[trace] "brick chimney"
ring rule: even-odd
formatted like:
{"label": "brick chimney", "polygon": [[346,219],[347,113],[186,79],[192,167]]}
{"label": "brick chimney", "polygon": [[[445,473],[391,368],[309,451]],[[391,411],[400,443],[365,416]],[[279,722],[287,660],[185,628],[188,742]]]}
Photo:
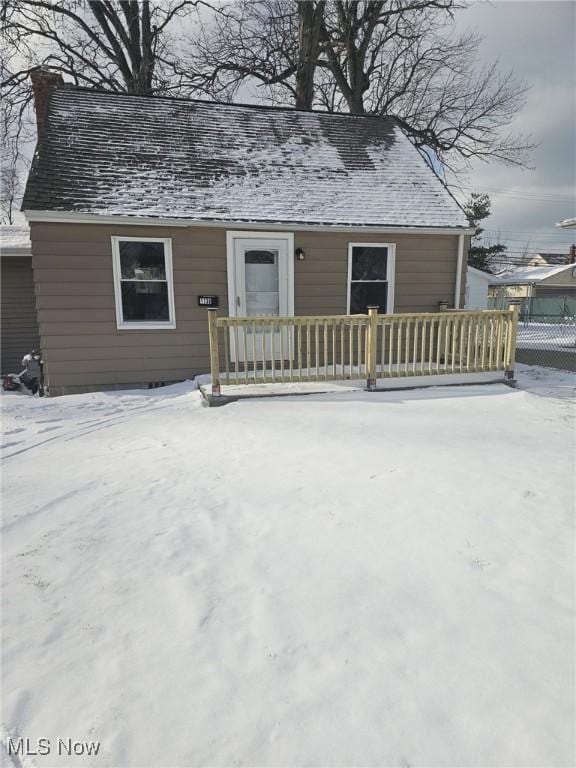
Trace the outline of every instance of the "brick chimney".
{"label": "brick chimney", "polygon": [[43,127],[47,109],[49,95],[52,89],[64,83],[62,76],[45,66],[39,66],[30,71],[30,76],[34,99],[36,116],[38,135],[40,135]]}

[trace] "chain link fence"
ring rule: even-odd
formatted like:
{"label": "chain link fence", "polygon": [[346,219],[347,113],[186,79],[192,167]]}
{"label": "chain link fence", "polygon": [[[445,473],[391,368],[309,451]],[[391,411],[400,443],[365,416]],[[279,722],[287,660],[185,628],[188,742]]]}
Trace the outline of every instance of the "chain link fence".
{"label": "chain link fence", "polygon": [[576,315],[569,316],[529,314],[524,310],[520,312],[518,331],[516,361],[523,363],[549,367],[576,372]]}
{"label": "chain link fence", "polygon": [[531,297],[517,298],[498,295],[488,299],[488,308],[507,308],[512,300],[519,306],[519,320],[516,358],[518,362],[576,372],[576,296],[542,297]]}
{"label": "chain link fence", "polygon": [[576,296],[540,297],[542,296],[530,297],[525,297],[505,296],[500,295],[488,298],[487,309],[508,309],[511,301],[518,304],[519,308],[519,313],[521,317],[526,315],[545,316],[552,318],[571,318],[576,317]]}

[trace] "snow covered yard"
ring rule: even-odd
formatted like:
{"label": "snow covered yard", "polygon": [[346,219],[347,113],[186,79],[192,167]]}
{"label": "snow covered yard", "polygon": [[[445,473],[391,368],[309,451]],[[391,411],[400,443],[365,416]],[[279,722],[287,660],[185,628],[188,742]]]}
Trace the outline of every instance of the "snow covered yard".
{"label": "snow covered yard", "polygon": [[576,322],[573,320],[563,323],[553,323],[523,322],[519,324],[518,331],[518,348],[542,348],[576,353]]}
{"label": "snow covered yard", "polygon": [[3,721],[7,736],[101,741],[98,756],[21,758],[15,765],[60,766],[569,766],[574,759],[574,414],[570,375],[524,368],[516,391],[502,385],[376,393],[359,392],[237,402],[221,408],[206,409],[190,383],[153,391],[93,394],[42,400],[16,395],[3,396]]}

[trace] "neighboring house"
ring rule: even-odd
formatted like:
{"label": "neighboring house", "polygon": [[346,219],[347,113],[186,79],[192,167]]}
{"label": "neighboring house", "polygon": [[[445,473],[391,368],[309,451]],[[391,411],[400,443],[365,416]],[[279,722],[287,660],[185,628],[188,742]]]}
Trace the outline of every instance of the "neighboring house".
{"label": "neighboring house", "polygon": [[24,355],[40,345],[34,291],[30,235],[28,226],[2,225],[0,229],[1,310],[0,325],[1,330],[0,347],[1,351],[0,370],[2,374],[19,372],[22,368],[21,362]]}
{"label": "neighboring house", "polygon": [[533,267],[504,275],[500,275],[494,280],[490,282],[489,294],[499,306],[505,299],[511,298],[526,299],[528,310],[531,299],[571,299],[576,298],[576,264],[568,264],[563,266],[549,267]]}
{"label": "neighboring house", "polygon": [[503,272],[510,274],[532,267],[540,267],[565,265],[569,263],[571,257],[570,253],[539,253],[534,255],[526,254],[522,255],[515,258],[514,263],[511,263]]}
{"label": "neighboring house", "polygon": [[22,207],[30,225],[41,344],[51,394],[102,388],[152,385],[181,379],[210,370],[206,306],[217,301],[222,315],[314,315],[364,312],[368,304],[377,304],[382,312],[436,312],[440,300],[461,307],[464,290],[463,268],[470,230],[465,214],[392,118],[225,104],[169,98],[121,95],[66,86],[56,87],[54,74],[40,70],[33,74],[40,136]]}
{"label": "neighboring house", "polygon": [[497,284],[499,280],[493,274],[485,272],[471,266],[467,266],[466,277],[465,308],[472,310],[476,309],[480,310],[488,308],[489,286]]}
{"label": "neighboring house", "polygon": [[540,253],[528,258],[526,265],[527,267],[552,266],[559,266],[569,264],[570,255],[568,253],[564,254],[552,253]]}

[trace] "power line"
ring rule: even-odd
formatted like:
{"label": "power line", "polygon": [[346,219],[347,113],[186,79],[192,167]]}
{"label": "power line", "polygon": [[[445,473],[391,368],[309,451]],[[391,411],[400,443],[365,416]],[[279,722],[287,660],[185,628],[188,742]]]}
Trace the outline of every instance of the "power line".
{"label": "power line", "polygon": [[[519,264],[527,264],[527,262],[535,259],[539,254],[517,252],[513,254],[508,252],[501,254],[486,254],[486,258],[495,261],[495,260]],[[569,254],[553,254],[567,259]],[[562,266],[562,263],[558,264],[550,264],[550,266]]]}
{"label": "power line", "polygon": [[568,193],[540,193],[518,192],[495,190],[489,193],[495,196],[503,196],[518,197],[526,199],[542,200],[547,201],[573,201],[576,196]]}
{"label": "power line", "polygon": [[[523,243],[522,241],[512,242],[508,246],[506,241],[498,241],[487,239],[480,242],[473,242],[472,247],[477,246],[479,243],[481,247],[487,247],[502,246],[508,250],[508,252],[519,252],[523,253],[527,252],[535,255],[540,254],[546,254],[563,255],[569,252],[571,246],[567,244],[566,248],[561,248],[558,250],[550,250],[534,244]],[[553,246],[557,248],[554,243],[550,245]]]}
{"label": "power line", "polygon": [[[540,253],[536,253],[532,251],[511,251],[507,250],[502,253],[487,254],[489,257],[490,255],[497,256],[510,256],[510,258],[528,258],[533,259],[539,256],[543,255]],[[562,258],[569,255],[567,253],[551,253],[546,255]]]}
{"label": "power line", "polygon": [[507,253],[518,253],[522,254],[527,253],[535,256],[538,255],[546,255],[563,256],[569,254],[569,247],[564,251],[558,251],[526,249],[522,248],[518,245],[508,248],[505,243],[491,243],[487,242],[482,244],[480,247],[490,248],[497,245],[503,245]]}
{"label": "power line", "polygon": [[504,188],[479,185],[471,186],[463,184],[452,184],[462,190],[468,190],[478,192],[478,190],[489,192],[507,193],[514,194],[518,192],[531,196],[560,197],[558,196],[569,197],[575,196],[573,192],[563,192],[559,191],[553,192],[544,192],[525,190],[519,190],[515,187]]}
{"label": "power line", "polygon": [[565,266],[570,263],[566,262],[558,264],[538,264],[530,263],[532,259],[498,259],[488,256],[488,260],[490,263],[517,266],[530,267],[534,268],[543,267],[560,267]]}
{"label": "power line", "polygon": [[483,231],[489,231],[502,233],[519,234],[535,234],[537,235],[542,234],[566,237],[574,236],[574,232],[569,229],[565,229],[563,230],[557,227],[552,227],[549,231],[541,229],[539,230],[519,230],[505,229],[501,227],[488,227]]}
{"label": "power line", "polygon": [[560,193],[530,192],[521,190],[517,192],[513,190],[505,190],[488,187],[469,187],[461,185],[451,185],[455,188],[462,192],[466,191],[478,194],[487,193],[497,196],[508,196],[523,199],[546,201],[554,202],[559,201],[576,201],[576,194],[570,193]]}
{"label": "power line", "polygon": [[490,263],[515,266],[532,267],[534,268],[539,267],[560,267],[565,266],[571,262],[547,264],[535,264],[532,259],[528,258],[524,259],[499,259],[492,256],[488,256],[487,259]]}
{"label": "power line", "polygon": [[562,232],[558,231],[547,232],[543,231],[532,231],[512,230],[496,229],[483,229],[484,232],[497,234],[501,236],[508,235],[523,235],[543,237],[547,238],[554,236],[567,238],[574,237],[574,233],[571,235],[569,231]]}
{"label": "power line", "polygon": [[555,242],[547,243],[543,243],[532,240],[528,241],[516,238],[501,238],[489,237],[482,240],[483,244],[489,245],[490,244],[495,245],[499,244],[504,245],[510,244],[511,249],[518,248],[526,246],[533,251],[549,253],[547,252],[555,252],[555,249],[560,248],[560,252],[568,251],[571,244],[567,243],[564,249],[562,246],[564,244]]}
{"label": "power line", "polygon": [[[498,241],[490,239],[472,242],[472,247],[478,246],[487,247],[501,246],[508,249],[511,252],[525,252],[543,255],[547,254],[560,255],[564,255],[570,251],[572,245],[566,244],[565,248],[560,247],[555,243],[550,244],[550,248],[544,248],[540,245],[532,243],[525,243],[525,241],[511,242],[506,240]],[[507,245],[507,242],[511,244]]]}
{"label": "power line", "polygon": [[531,202],[547,203],[559,205],[569,204],[573,202],[574,198],[551,198],[522,195],[516,195],[509,193],[503,193],[493,192],[490,196],[498,198],[506,198],[523,200]]}

